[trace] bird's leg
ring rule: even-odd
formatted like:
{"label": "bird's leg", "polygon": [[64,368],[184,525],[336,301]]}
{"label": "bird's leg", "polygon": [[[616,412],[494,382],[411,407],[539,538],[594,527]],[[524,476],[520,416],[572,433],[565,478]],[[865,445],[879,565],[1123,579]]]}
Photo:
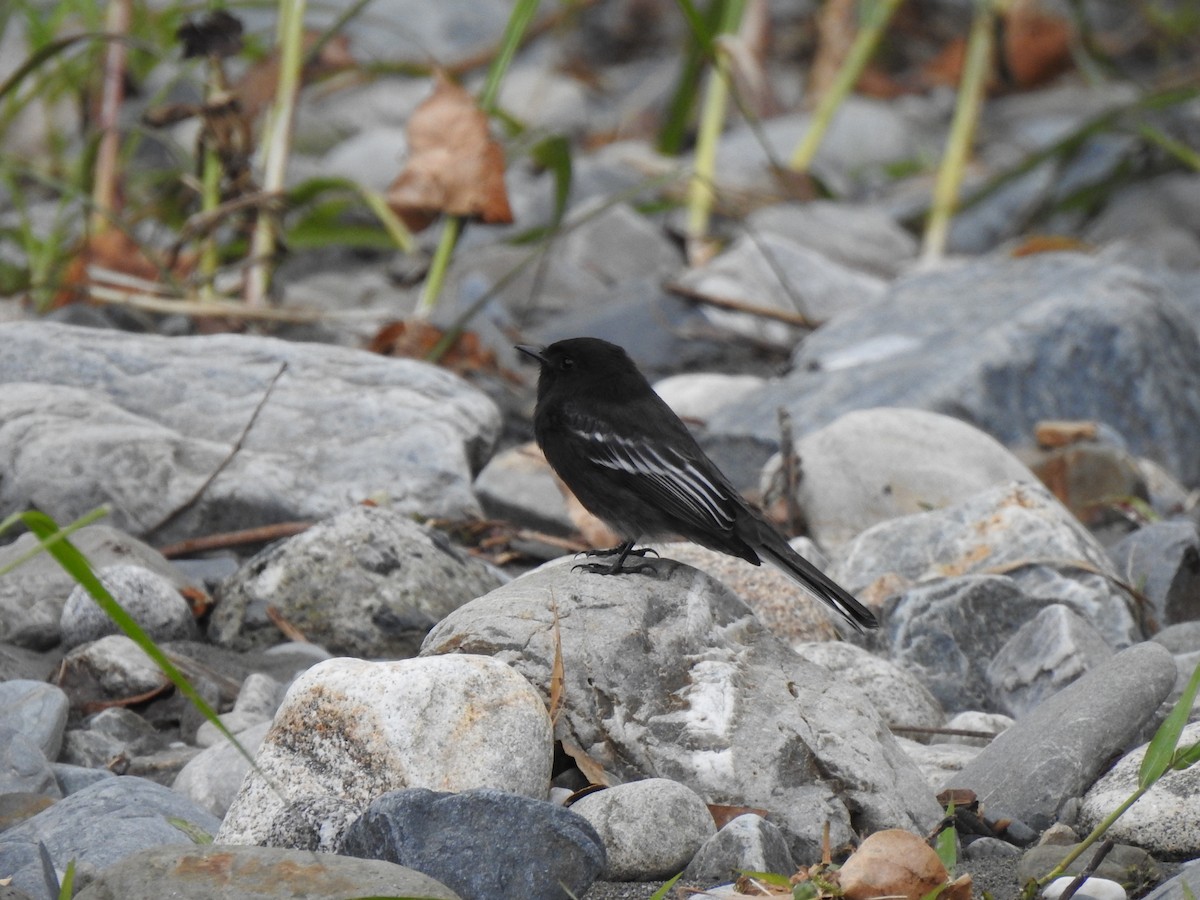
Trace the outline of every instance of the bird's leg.
{"label": "bird's leg", "polygon": [[655,568],[647,562],[635,566],[625,567],[624,563],[629,556],[645,557],[649,553],[659,554],[651,548],[634,549],[634,541],[630,540],[612,549],[586,551],[584,555],[590,556],[601,555],[610,556],[617,553],[618,559],[611,565],[599,563],[580,564],[573,567],[590,573],[608,575],[627,573],[641,574],[646,573],[655,574]]}

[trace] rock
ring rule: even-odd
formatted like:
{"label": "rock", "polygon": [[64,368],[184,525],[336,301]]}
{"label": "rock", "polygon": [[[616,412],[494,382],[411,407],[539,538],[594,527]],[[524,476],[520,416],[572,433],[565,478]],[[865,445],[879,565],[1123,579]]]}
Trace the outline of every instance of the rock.
{"label": "rock", "polygon": [[761,207],[747,216],[747,224],[753,232],[775,234],[796,242],[850,268],[886,279],[894,278],[915,261],[918,248],[916,239],[881,208],[844,202],[815,200],[804,203],[780,203]]}
{"label": "rock", "polygon": [[[99,569],[96,574],[109,593],[155,642],[196,639],[200,635],[190,606],[174,585],[156,572],[134,565],[122,564]],[[107,635],[125,633],[96,602],[82,585],[75,585],[64,605],[60,621],[63,649],[68,650]]]}
{"label": "rock", "polygon": [[35,742],[21,733],[5,725],[0,725],[0,795],[7,793],[25,793],[42,794],[55,799],[62,795],[45,754]]}
{"label": "rock", "polygon": [[1138,460],[1122,447],[1096,441],[1081,441],[1067,446],[1022,453],[1023,457],[1032,470],[1079,519],[1089,525],[1101,524],[1115,502],[1149,501],[1149,492]]}
{"label": "rock", "polygon": [[[1138,894],[1162,878],[1161,867],[1151,855],[1141,848],[1118,841],[1108,852],[1093,871],[1097,877],[1121,884],[1126,889]],[[1017,870],[1017,878],[1020,885],[1043,877],[1054,869],[1067,855],[1079,846],[1076,840],[1066,844],[1038,845],[1023,852]],[[1067,867],[1065,875],[1078,876],[1092,863],[1097,854],[1098,846],[1094,845],[1085,851]]]}
{"label": "rock", "polygon": [[[1010,591],[1026,594],[1029,613],[1020,617],[1008,609],[1000,611],[1013,626],[1002,635],[994,630],[989,641],[1001,636],[1001,643],[1035,611],[1051,603],[1063,603],[1097,627],[1111,645],[1120,648],[1142,638],[1129,594],[1117,586],[1118,579],[1106,551],[1042,485],[1012,484],[992,488],[947,508],[883,522],[865,531],[844,548],[840,564],[833,573],[844,587],[869,602],[877,595],[895,594],[910,584],[920,584],[931,578],[1001,571],[1012,584]],[[938,589],[918,586],[913,592]],[[890,633],[899,627],[884,623]],[[953,712],[969,706],[946,707]]]}
{"label": "rock", "polygon": [[570,534],[574,528],[560,484],[536,443],[531,442],[497,453],[483,469],[476,480],[474,488],[486,513],[492,517],[515,521],[552,534]]}
{"label": "rock", "polygon": [[1122,751],[1156,711],[1175,683],[1175,666],[1170,654],[1157,644],[1142,643],[1121,651],[1036,707],[988,745],[962,771],[943,786],[972,789],[994,816],[1007,815],[1020,819],[1037,830],[1050,826],[1063,803],[1082,794],[1113,754]]}
{"label": "rock", "polygon": [[[279,706],[283,693],[283,686],[273,678],[262,673],[251,673],[244,681],[233,708],[230,712],[218,715],[218,718],[229,732],[236,734],[270,721]],[[210,747],[224,742],[227,738],[211,722],[205,721],[197,730],[195,743],[201,747]]]}
{"label": "rock", "polygon": [[887,660],[878,657],[861,648],[847,642],[816,642],[793,645],[793,649],[802,657],[826,668],[839,680],[854,686],[871,699],[889,727],[936,728],[943,724],[945,716],[940,704],[918,678]]}
{"label": "rock", "polygon": [[[29,680],[41,682],[48,679],[61,660],[60,655],[54,651],[40,653],[7,643],[0,643],[0,681]],[[3,584],[15,578],[15,572],[10,572],[0,583]]]}
{"label": "rock", "polygon": [[347,829],[340,852],[352,856],[394,862],[429,875],[466,898],[527,898],[531,900],[561,900],[582,896],[605,866],[605,849],[600,837],[583,816],[549,803],[491,789],[474,789],[455,794],[416,789],[389,792],[373,800],[364,812]]}
{"label": "rock", "polygon": [[[0,794],[0,833],[32,817],[55,803],[57,798],[34,792],[23,792],[19,791]],[[5,896],[0,893],[0,900]]]}
{"label": "rock", "polygon": [[666,878],[684,869],[704,843],[717,832],[706,802],[693,791],[680,783],[664,778],[651,778],[619,785],[581,797],[570,809],[588,821],[602,840],[607,856],[604,878],[612,881],[651,880]]}
{"label": "rock", "polygon": [[[1126,900],[1128,895],[1122,886],[1116,882],[1096,877],[1086,877],[1081,884],[1070,896],[1086,900]],[[1064,895],[1068,887],[1072,885],[1075,879],[1070,877],[1059,877],[1042,889],[1041,896],[1049,900],[1057,900]]]}
{"label": "rock", "polygon": [[[1110,827],[1107,836],[1121,842],[1135,845],[1157,855],[1174,859],[1191,859],[1200,856],[1200,813],[1194,801],[1200,788],[1200,770],[1195,765],[1183,770],[1170,769],[1131,807]],[[1084,793],[1080,814],[1082,827],[1090,829],[1114,810],[1138,788],[1140,767],[1148,745],[1144,744],[1128,753]],[[1200,723],[1192,723],[1185,727],[1177,746],[1186,747],[1200,741]]]}
{"label": "rock", "polygon": [[1189,654],[1200,651],[1200,621],[1189,621],[1174,624],[1165,628],[1149,639],[1161,644],[1174,654]]}
{"label": "rock", "polygon": [[51,767],[64,797],[75,793],[99,781],[115,777],[114,773],[106,769],[96,769],[59,762],[55,762]]}
{"label": "rock", "polygon": [[[816,252],[775,234],[737,238],[731,248],[704,266],[685,271],[678,280],[689,291],[785,313],[798,313],[813,323],[819,323],[848,310],[871,305],[883,295],[886,285],[881,279],[848,268]],[[797,327],[750,313],[705,305],[703,312],[706,318],[719,328],[752,340],[789,348],[796,342]]]}
{"label": "rock", "polygon": [[210,640],[242,651],[278,642],[281,634],[266,612],[269,606],[311,640],[341,654],[363,657],[405,657],[415,655],[427,630],[457,606],[494,588],[501,580],[493,570],[454,546],[443,533],[417,524],[400,511],[359,505],[261,552],[220,588],[209,628]]}
{"label": "rock", "polygon": [[[550,563],[456,610],[430,631],[421,655],[455,652],[483,653],[505,660],[549,698],[554,657],[561,652],[563,683],[555,736],[594,782],[617,782],[664,776],[688,786],[707,801],[765,808],[785,832],[797,860],[819,858],[823,821],[829,820],[834,844],[851,839],[854,829],[873,830],[897,822],[920,832],[940,814],[919,774],[900,750],[868,698],[801,658],[767,632],[739,599],[703,574],[667,559],[653,560],[655,575],[608,578],[573,571],[570,558]],[[805,811],[822,808],[821,822]]]}
{"label": "rock", "polygon": [[1013,719],[1007,715],[971,710],[957,713],[945,723],[946,730],[975,731],[987,736],[944,735],[936,739],[937,743],[962,744],[970,746],[983,747],[1013,724]]}
{"label": "rock", "polygon": [[[0,580],[0,639],[33,649],[45,649],[59,643],[61,613],[66,600],[77,586],[75,581],[49,554],[41,553],[28,560]],[[150,546],[108,525],[89,525],[72,534],[71,541],[97,569],[120,564],[134,564],[163,576],[177,588],[188,587],[188,582],[174,566]],[[28,532],[9,545],[0,548],[0,567],[8,565],[38,545],[34,535]]]}
{"label": "rock", "polygon": [[1106,423],[1129,440],[1131,452],[1160,462],[1188,484],[1200,482],[1200,458],[1193,451],[1200,438],[1200,339],[1168,286],[1136,270],[1075,254],[1057,253],[1010,260],[985,259],[964,266],[900,277],[876,304],[843,313],[804,341],[794,358],[792,372],[744,401],[725,408],[709,420],[707,440],[721,445],[723,457],[765,460],[777,447],[777,410],[782,405],[791,416],[794,432],[799,438],[853,410],[887,406],[920,408],[964,418],[1010,447],[1027,442],[1037,422],[1048,419],[1090,419]]}
{"label": "rock", "polygon": [[963,848],[962,858],[969,861],[980,860],[1007,860],[1021,856],[1021,851],[1019,847],[998,838],[984,836],[974,840]]}
{"label": "rock", "polygon": [[1195,523],[1189,520],[1171,520],[1148,523],[1119,542],[1109,550],[1120,577],[1137,588],[1150,601],[1152,617],[1162,626],[1190,622],[1200,618],[1200,534]]}
{"label": "rock", "polygon": [[250,772],[222,823],[219,842],[328,850],[336,847],[345,828],[377,795],[411,786],[453,791],[486,786],[543,800],[550,784],[552,727],[544,703],[535,690],[511,668],[490,658],[459,655],[377,663],[338,658],[319,664],[298,677],[289,690],[255,758],[259,770]]}
{"label": "rock", "polygon": [[684,871],[682,881],[689,883],[709,883],[735,880],[742,871],[788,874],[795,872],[797,867],[788,849],[786,839],[778,827],[755,814],[743,814],[731,820],[701,846]]}
{"label": "rock", "polygon": [[61,747],[69,709],[69,702],[64,692],[55,686],[38,681],[23,679],[0,681],[0,722],[22,734],[41,750],[46,758],[52,760],[57,759]]}
{"label": "rock", "polygon": [[[827,548],[840,546],[874,524],[966,502],[987,489],[1015,482],[1036,482],[1035,476],[1016,457],[993,438],[960,420],[926,410],[877,408],[850,412],[796,441],[796,455],[803,471],[796,497],[812,538]],[[774,456],[767,466],[762,481],[770,483],[779,476],[779,456]]]}
{"label": "rock", "polygon": [[346,900],[368,896],[426,898],[430,900],[460,900],[456,894],[427,875],[389,863],[285,849],[223,845],[197,846],[171,845],[151,848],[131,855],[100,872],[76,897],[80,900],[156,900],[168,896],[177,900],[208,900],[215,897],[235,897],[239,900],[281,900],[298,897],[319,897],[323,900]]}
{"label": "rock", "polygon": [[[218,742],[209,746],[189,761],[174,779],[171,787],[214,815],[224,817],[241,787],[250,766],[249,761],[234,745],[223,738]],[[268,720],[236,733],[235,737],[251,758],[256,754],[272,723]]]}
{"label": "rock", "polygon": [[680,418],[702,422],[722,406],[735,402],[763,386],[765,380],[755,375],[708,372],[691,372],[674,375],[657,381],[653,388]]}
{"label": "rock", "polygon": [[69,698],[73,709],[82,709],[89,703],[100,700],[123,699],[143,695],[165,688],[171,683],[158,667],[133,640],[123,634],[104,637],[75,649],[64,658],[59,683]]}
{"label": "rock", "polygon": [[0,481],[0,507],[19,508],[33,503],[64,523],[106,501],[112,504],[115,525],[140,533],[152,531],[157,541],[281,521],[322,518],[344,509],[348,502],[380,494],[390,497],[400,511],[458,518],[479,512],[469,481],[488,456],[499,427],[499,412],[489,399],[445,370],[419,362],[340,348],[241,335],[168,338],[30,322],[0,325],[5,354],[0,362],[0,460],[5,460]]}
{"label": "rock", "polygon": [[1189,900],[1200,893],[1200,861],[1194,861],[1182,867],[1176,876],[1163,883],[1144,897],[1143,900]]}
{"label": "rock", "polygon": [[80,885],[94,874],[141,850],[166,844],[192,845],[194,840],[215,833],[220,821],[169,789],[138,777],[108,778],[72,794],[32,818],[0,834],[0,870],[12,877],[12,884],[39,900],[49,900],[38,844],[44,844],[60,879],[69,861],[76,861],[76,885]]}
{"label": "rock", "polygon": [[987,665],[987,674],[997,706],[1012,717],[1019,718],[1089,670],[1112,656],[1112,649],[1095,627],[1064,605],[1052,604],[1045,607],[1013,634]]}
{"label": "rock", "polygon": [[[748,605],[762,624],[773,634],[793,648],[815,641],[838,640],[840,633],[828,606],[799,587],[779,570],[770,564],[755,566],[744,560],[688,542],[657,544],[655,549],[663,556],[699,569],[731,590]],[[792,540],[791,545],[806,558],[824,571],[828,568],[824,555],[806,537]]]}
{"label": "rock", "polygon": [[942,743],[926,744],[904,738],[898,738],[901,748],[919,769],[929,787],[930,792],[936,794],[944,784],[953,782],[953,777],[978,755],[979,748],[967,745],[958,745]]}
{"label": "rock", "polygon": [[969,710],[997,711],[986,671],[990,660],[1023,624],[1033,618],[1048,602],[1028,596],[1009,577],[993,575],[970,575],[932,580],[910,588],[889,599],[883,608],[882,634],[870,638],[885,645],[893,663],[921,681],[949,715]]}

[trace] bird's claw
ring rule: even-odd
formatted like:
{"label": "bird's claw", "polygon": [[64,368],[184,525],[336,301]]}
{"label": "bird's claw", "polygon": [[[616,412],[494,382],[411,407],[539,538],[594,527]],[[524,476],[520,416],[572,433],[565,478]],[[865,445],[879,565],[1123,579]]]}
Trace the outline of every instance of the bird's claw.
{"label": "bird's claw", "polygon": [[652,564],[646,563],[630,566],[619,566],[599,563],[582,564],[573,565],[572,571],[580,570],[592,574],[607,575],[630,574],[643,574],[656,575],[657,571]]}

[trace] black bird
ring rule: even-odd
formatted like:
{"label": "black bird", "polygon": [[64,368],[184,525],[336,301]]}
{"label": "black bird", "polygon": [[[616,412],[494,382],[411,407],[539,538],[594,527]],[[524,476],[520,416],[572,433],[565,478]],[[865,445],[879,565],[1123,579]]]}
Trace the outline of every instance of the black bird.
{"label": "black bird", "polygon": [[607,574],[644,570],[648,565],[624,566],[629,555],[644,556],[647,549],[633,550],[637,540],[676,535],[758,565],[765,558],[837,611],[857,630],[878,627],[873,613],[789,546],[783,535],[754,510],[701,449],[687,428],[655,391],[621,347],[597,338],[572,338],[542,348],[518,345],[516,349],[540,362],[534,435],[550,464],[585,507],[611,527],[625,541],[619,547],[593,555],[617,554],[615,563],[583,566],[589,571]]}

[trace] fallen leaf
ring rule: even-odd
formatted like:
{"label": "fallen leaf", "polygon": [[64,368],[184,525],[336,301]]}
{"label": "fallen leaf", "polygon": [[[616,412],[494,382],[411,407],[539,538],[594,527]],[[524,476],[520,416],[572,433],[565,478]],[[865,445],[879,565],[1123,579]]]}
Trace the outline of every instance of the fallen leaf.
{"label": "fallen leaf", "polygon": [[[265,108],[274,101],[281,68],[281,53],[276,47],[265,57],[251,65],[231,89],[238,102],[242,117],[248,122],[256,121]],[[315,58],[307,61],[301,74],[302,85],[306,85],[323,76],[354,67],[357,63],[350,51],[349,38],[345,35],[337,35],[324,43]],[[303,46],[306,58],[323,34],[317,30],[309,30],[304,33]]]}
{"label": "fallen leaf", "polygon": [[441,213],[476,218],[488,224],[506,224],[514,221],[504,182],[505,163],[503,150],[491,134],[488,118],[478,107],[470,93],[440,74],[436,78],[434,93],[412,113],[407,129],[409,156],[406,166],[387,191],[386,198],[392,209],[412,231],[422,230]]}
{"label": "fallen leaf", "polygon": [[[369,342],[367,350],[384,355],[426,360],[446,336],[446,331],[424,320],[393,321],[384,325]],[[481,372],[509,378],[513,377],[500,367],[494,351],[488,349],[474,332],[461,331],[437,360],[437,364],[460,375]]]}
{"label": "fallen leaf", "polygon": [[588,780],[590,784],[608,787],[621,783],[617,777],[606,771],[601,763],[573,744],[565,740],[560,742],[563,751],[570,756],[579,770]]}
{"label": "fallen leaf", "polygon": [[[89,285],[106,281],[99,270],[107,270],[147,282],[160,282],[168,269],[167,261],[146,250],[125,232],[114,227],[87,237],[76,249],[63,278],[63,284],[52,304],[53,308],[87,300]],[[179,254],[169,272],[177,278],[185,277],[195,265],[195,254]],[[117,288],[126,286],[118,283]]]}
{"label": "fallen leaf", "polygon": [[1040,0],[1018,0],[1007,9],[1003,21],[1002,40],[1000,49],[1007,76],[1012,86],[1020,90],[1026,90],[1043,85],[1072,67],[1071,45],[1073,32],[1070,22],[1062,16],[1040,8]]}
{"label": "fallen leaf", "polygon": [[1097,438],[1099,426],[1095,421],[1083,420],[1047,420],[1036,423],[1034,431],[1036,444],[1040,447],[1046,449],[1058,448],[1083,441],[1093,440]]}
{"label": "fallen leaf", "polygon": [[[871,834],[838,870],[837,878],[846,900],[871,900],[882,897],[895,898],[899,900],[919,900],[940,887],[953,884],[956,900],[967,900],[970,896],[970,878],[964,875],[966,892],[962,893],[961,880],[951,883],[948,872],[936,853],[922,838],[901,829],[889,829]],[[945,887],[941,896],[947,896]]]}
{"label": "fallen leaf", "polygon": [[1078,238],[1059,235],[1032,235],[1024,238],[1010,251],[1010,256],[1017,258],[1045,253],[1062,252],[1090,252],[1095,248]]}
{"label": "fallen leaf", "polygon": [[769,814],[767,810],[760,808],[745,806],[715,804],[709,803],[708,808],[718,830],[740,815],[755,814],[765,819]]}

